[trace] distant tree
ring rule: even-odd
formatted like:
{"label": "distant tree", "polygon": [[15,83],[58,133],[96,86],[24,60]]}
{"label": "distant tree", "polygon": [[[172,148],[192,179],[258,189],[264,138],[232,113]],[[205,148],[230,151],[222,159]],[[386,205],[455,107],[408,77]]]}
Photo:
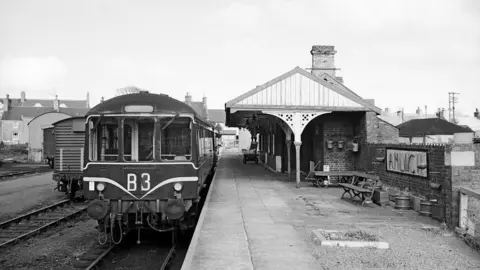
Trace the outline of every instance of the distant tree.
{"label": "distant tree", "polygon": [[115,96],[125,95],[128,94],[139,93],[146,90],[139,88],[135,86],[129,86],[121,88],[120,88],[116,90]]}

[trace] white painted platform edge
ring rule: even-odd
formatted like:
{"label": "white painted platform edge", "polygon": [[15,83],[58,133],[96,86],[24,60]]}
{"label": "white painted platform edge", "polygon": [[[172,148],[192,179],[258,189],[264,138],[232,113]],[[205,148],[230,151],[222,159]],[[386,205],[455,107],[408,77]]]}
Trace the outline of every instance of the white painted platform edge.
{"label": "white painted platform edge", "polygon": [[[358,248],[367,247],[381,249],[389,249],[389,243],[385,242],[375,241],[357,241],[335,240],[326,240],[326,239],[319,231],[315,230],[313,232],[316,242],[322,246],[334,246],[345,247]],[[331,230],[325,230],[324,231],[328,232]]]}
{"label": "white painted platform edge", "polygon": [[[182,264],[181,270],[188,270],[193,269],[191,265],[193,260],[193,257],[197,247],[199,236],[200,238],[201,231],[208,208],[209,207],[211,194],[213,193],[213,188],[215,184],[217,175],[217,171],[216,170],[211,182],[209,190],[201,213],[198,221],[188,249],[184,260]],[[218,160],[216,169],[218,169]]]}

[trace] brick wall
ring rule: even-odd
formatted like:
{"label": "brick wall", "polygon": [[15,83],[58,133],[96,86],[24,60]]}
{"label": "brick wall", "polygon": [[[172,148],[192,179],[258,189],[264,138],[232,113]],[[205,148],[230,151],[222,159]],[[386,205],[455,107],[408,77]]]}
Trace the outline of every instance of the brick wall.
{"label": "brick wall", "polygon": [[372,112],[366,112],[365,117],[366,133],[367,143],[399,143],[399,133],[398,128],[392,125],[377,117],[376,113]]}
{"label": "brick wall", "polygon": [[[354,154],[351,149],[350,145],[355,138],[359,138],[360,133],[359,123],[362,117],[362,113],[334,113],[323,116],[318,120],[323,122],[323,135],[324,139],[323,148],[324,157],[323,164],[330,166],[330,170],[334,171],[347,170],[354,170]],[[333,148],[328,150],[327,143],[329,140],[333,142]],[[343,149],[338,149],[338,141],[343,141]]]}
{"label": "brick wall", "polygon": [[[382,182],[387,186],[393,187],[402,190],[407,190],[411,195],[420,197],[424,199],[437,199],[439,203],[445,205],[445,216],[447,225],[451,226],[454,222],[452,215],[452,210],[457,206],[453,203],[452,192],[452,171],[450,166],[446,165],[445,160],[446,145],[438,144],[418,144],[413,145],[401,144],[368,144],[364,152],[365,159],[359,163],[363,170],[374,172],[379,175]],[[386,166],[386,148],[390,147],[405,150],[412,150],[427,151],[427,165],[428,174],[426,178],[418,176],[404,174],[395,172],[387,171]],[[441,185],[441,189],[433,189],[429,183],[436,183]],[[384,157],[384,160],[378,160],[377,157]]]}
{"label": "brick wall", "polygon": [[[376,113],[372,112],[366,112],[361,118],[359,122],[359,127],[357,140],[359,144],[359,151],[357,155],[358,157],[355,161],[355,168],[362,168],[363,164],[360,164],[364,161],[369,159],[368,154],[368,143],[382,143],[386,144],[388,143],[395,144],[399,144],[399,133],[398,128],[388,123],[377,117]],[[363,150],[367,148],[367,152]]]}
{"label": "brick wall", "polygon": [[[449,166],[445,166],[445,145],[417,145],[395,144],[368,144],[366,151],[367,158],[362,163],[362,168],[367,171],[374,171],[378,175],[385,184],[402,189],[408,189],[414,195],[425,197],[433,198],[444,201],[444,192],[431,189],[429,182],[442,184],[442,190],[448,189],[451,185],[450,169]],[[388,171],[386,168],[386,148],[391,147],[404,150],[412,150],[427,151],[428,174],[427,178]],[[377,157],[384,157],[385,159],[381,161],[377,160]]]}

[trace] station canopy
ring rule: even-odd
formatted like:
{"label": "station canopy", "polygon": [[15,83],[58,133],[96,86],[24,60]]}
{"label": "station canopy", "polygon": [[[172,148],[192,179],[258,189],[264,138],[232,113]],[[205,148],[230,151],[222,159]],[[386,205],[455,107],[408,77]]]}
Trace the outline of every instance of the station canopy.
{"label": "station canopy", "polygon": [[306,114],[313,112],[331,112],[342,111],[346,112],[361,111],[372,111],[378,114],[381,114],[381,109],[368,102],[339,82],[333,77],[325,73],[318,77],[310,73],[299,67],[295,67],[294,69],[262,85],[257,86],[256,88],[241,95],[225,104],[226,118],[226,125],[232,127],[245,127],[245,122],[253,117],[271,112],[302,112]]}

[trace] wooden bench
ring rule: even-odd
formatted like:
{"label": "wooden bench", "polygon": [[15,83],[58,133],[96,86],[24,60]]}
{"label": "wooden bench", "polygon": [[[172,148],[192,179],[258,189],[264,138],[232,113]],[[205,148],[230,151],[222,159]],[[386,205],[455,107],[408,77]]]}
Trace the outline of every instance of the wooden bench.
{"label": "wooden bench", "polygon": [[362,207],[366,203],[371,203],[375,188],[378,184],[379,180],[380,180],[378,176],[361,172],[354,172],[350,183],[338,183],[343,189],[344,191],[341,197],[343,199],[344,195],[348,193],[352,200],[357,196],[362,202]]}
{"label": "wooden bench", "polygon": [[354,176],[356,172],[354,171],[314,171],[312,176],[309,176],[311,177],[305,180],[311,180],[313,184],[313,185],[318,187],[322,185],[323,180],[327,179],[330,176],[335,176],[340,178],[340,179],[339,183],[346,182],[344,183],[350,182],[350,179]]}

